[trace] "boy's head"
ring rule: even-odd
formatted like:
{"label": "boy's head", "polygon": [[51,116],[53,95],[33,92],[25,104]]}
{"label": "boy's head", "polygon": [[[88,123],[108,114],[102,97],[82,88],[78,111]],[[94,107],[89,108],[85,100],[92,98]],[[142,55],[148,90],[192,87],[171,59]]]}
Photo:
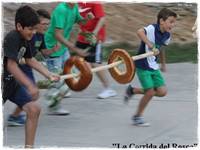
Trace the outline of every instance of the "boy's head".
{"label": "boy's head", "polygon": [[20,33],[24,38],[24,39],[28,40],[32,40],[31,39],[33,35],[36,31],[36,26],[39,22],[38,14],[37,14],[35,10],[30,7],[26,5],[21,7],[17,10],[15,17],[15,24],[16,30],[20,32]]}
{"label": "boy's head", "polygon": [[162,32],[170,32],[171,30],[175,25],[176,17],[177,19],[177,14],[171,10],[166,8],[162,8],[164,9],[161,9],[157,16],[157,22],[160,26]]}
{"label": "boy's head", "polygon": [[50,20],[50,16],[49,12],[43,9],[39,9],[38,11],[37,9],[37,13],[39,16],[40,23],[37,25],[37,32],[43,34],[44,34],[47,29],[49,25]]}

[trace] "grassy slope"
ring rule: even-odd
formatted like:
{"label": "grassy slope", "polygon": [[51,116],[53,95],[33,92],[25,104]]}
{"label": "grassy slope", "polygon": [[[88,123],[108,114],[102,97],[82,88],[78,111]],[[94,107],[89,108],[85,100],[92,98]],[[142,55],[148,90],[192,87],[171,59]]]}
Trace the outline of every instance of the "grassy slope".
{"label": "grassy slope", "polygon": [[[166,50],[166,57],[167,63],[171,63],[186,62],[190,62],[197,63],[197,52],[198,54],[197,47],[197,43],[193,43],[181,44],[174,43],[167,46],[163,48]],[[137,47],[132,47],[131,45],[124,43],[120,43],[118,44],[112,45],[104,47],[104,58],[105,62],[107,60],[110,53],[113,49],[118,48],[124,49],[128,51],[129,52],[131,56],[136,55],[137,51]]]}

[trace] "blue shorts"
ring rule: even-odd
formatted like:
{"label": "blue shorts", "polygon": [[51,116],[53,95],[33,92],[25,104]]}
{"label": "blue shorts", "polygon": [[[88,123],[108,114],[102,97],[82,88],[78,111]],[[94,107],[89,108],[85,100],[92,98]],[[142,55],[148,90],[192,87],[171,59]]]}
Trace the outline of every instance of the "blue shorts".
{"label": "blue shorts", "polygon": [[[14,95],[9,97],[9,100],[17,105],[21,108],[26,104],[32,101],[32,97],[31,96],[27,90],[26,87],[25,87],[21,85],[20,84],[18,88],[17,89],[17,90]],[[27,65],[20,65],[21,70],[25,73],[30,80],[35,84],[35,80],[33,74],[32,68]]]}

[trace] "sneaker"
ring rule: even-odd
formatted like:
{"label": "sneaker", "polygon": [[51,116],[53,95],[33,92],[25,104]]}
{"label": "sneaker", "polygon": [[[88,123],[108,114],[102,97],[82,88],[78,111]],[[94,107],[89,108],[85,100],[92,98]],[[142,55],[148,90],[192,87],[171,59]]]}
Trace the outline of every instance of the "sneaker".
{"label": "sneaker", "polygon": [[53,98],[53,96],[48,99],[46,100],[48,100],[47,103],[48,107],[51,108],[56,108],[58,104],[59,106],[61,98],[59,95],[57,95],[55,96]]}
{"label": "sneaker", "polygon": [[99,94],[98,94],[97,98],[102,99],[103,99],[116,96],[118,94],[113,90],[111,89],[107,89],[105,90]]}
{"label": "sneaker", "polygon": [[133,87],[130,85],[129,85],[126,90],[125,92],[124,101],[126,103],[129,101],[134,94],[133,91]]}
{"label": "sneaker", "polygon": [[26,116],[24,114],[20,114],[20,115],[16,117],[11,115],[10,114],[7,121],[7,125],[10,126],[23,126],[25,124],[26,120]]}
{"label": "sneaker", "polygon": [[147,127],[151,125],[149,123],[144,121],[144,117],[138,116],[134,116],[132,117],[133,123],[135,126],[143,127]]}
{"label": "sneaker", "polygon": [[64,98],[68,98],[71,97],[71,92],[70,91],[68,92],[64,95]]}
{"label": "sneaker", "polygon": [[48,111],[47,114],[50,115],[69,115],[70,113],[70,112],[62,108],[60,104],[54,107],[48,107]]}

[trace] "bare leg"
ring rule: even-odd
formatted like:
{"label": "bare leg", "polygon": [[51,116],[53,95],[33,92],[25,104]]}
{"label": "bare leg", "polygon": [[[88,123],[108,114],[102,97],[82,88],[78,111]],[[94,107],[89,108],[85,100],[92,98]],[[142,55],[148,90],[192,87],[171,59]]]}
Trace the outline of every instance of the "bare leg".
{"label": "bare leg", "polygon": [[31,102],[30,102],[23,106],[23,110],[26,112],[27,116],[25,128],[25,148],[29,148],[33,147],[35,139],[36,129],[37,129],[38,121],[41,109],[38,103],[34,101],[33,101]]}
{"label": "bare leg", "polygon": [[133,93],[136,94],[144,94],[144,90],[140,88],[135,88],[134,86],[133,91]]}
{"label": "bare leg", "polygon": [[161,86],[163,87],[160,87],[156,89],[156,93],[155,96],[162,97],[166,95],[167,94],[167,90],[165,86]]}
{"label": "bare leg", "polygon": [[11,115],[15,117],[18,117],[22,111],[23,110],[19,107],[16,107],[14,111]]}
{"label": "bare leg", "polygon": [[151,100],[155,93],[154,89],[150,89],[146,91],[144,95],[140,101],[136,114],[136,116],[142,116],[144,111],[144,110],[149,102]]}
{"label": "bare leg", "polygon": [[[167,94],[167,90],[165,86],[163,86],[158,88],[154,91],[155,93],[154,97],[155,96],[162,97],[166,95]],[[143,89],[134,87],[133,89],[133,93],[136,94],[145,94]]]}
{"label": "bare leg", "polygon": [[[106,75],[106,71],[102,70],[103,71],[100,71],[96,73],[101,82],[102,83],[104,88],[108,88],[109,86],[109,81]],[[100,64],[92,63],[91,66],[93,67],[97,67],[102,65]]]}

